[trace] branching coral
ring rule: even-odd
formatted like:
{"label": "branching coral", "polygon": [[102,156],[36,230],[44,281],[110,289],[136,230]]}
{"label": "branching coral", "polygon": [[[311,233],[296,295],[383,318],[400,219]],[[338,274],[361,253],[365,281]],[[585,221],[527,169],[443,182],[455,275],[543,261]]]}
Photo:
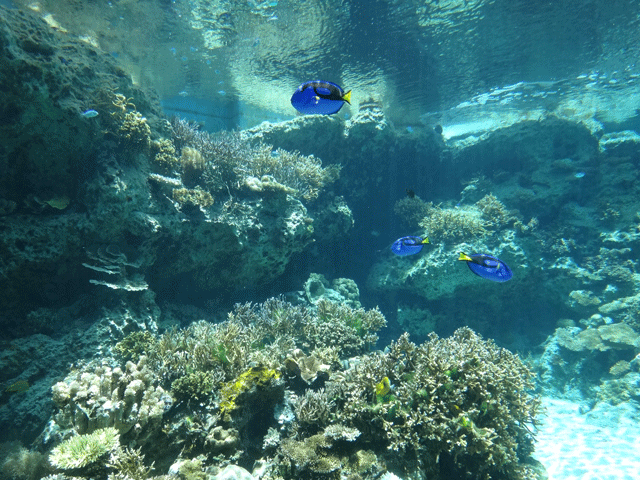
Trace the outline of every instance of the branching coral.
{"label": "branching coral", "polygon": [[24,447],[18,442],[8,442],[4,443],[0,443],[0,480],[39,480],[52,470],[45,455],[35,450],[29,450]]}
{"label": "branching coral", "polygon": [[49,460],[53,466],[63,471],[67,470],[71,471],[88,467],[104,459],[119,446],[119,436],[118,431],[114,428],[109,427],[97,430],[92,433],[72,437],[53,449],[50,455]]}
{"label": "branching coral", "polygon": [[[477,479],[502,478],[517,480],[531,478],[523,462],[532,453],[532,438],[527,426],[535,421],[539,402],[531,394],[533,376],[517,356],[482,339],[467,328],[458,329],[452,337],[442,339],[433,334],[420,346],[411,343],[406,333],[384,351],[368,352],[371,343],[386,321],[378,309],[366,311],[324,301],[318,302],[317,311],[293,305],[278,298],[259,304],[237,304],[226,321],[216,324],[198,321],[186,329],[170,331],[158,338],[149,335],[127,338],[117,350],[141,356],[137,365],[129,361],[125,370],[93,363],[53,387],[54,399],[60,410],[54,418],[62,428],[74,427],[80,434],[107,426],[124,433],[144,448],[150,447],[149,439],[157,435],[164,413],[175,417],[161,429],[172,444],[183,443],[186,451],[207,453],[208,457],[243,456],[245,460],[272,455],[272,468],[283,478],[335,478],[353,473],[373,472],[376,455],[386,466],[435,478],[451,478],[472,470]],[[144,471],[140,455],[130,451],[121,461]],[[162,388],[173,384],[172,393],[180,400],[196,400],[168,409],[173,402]],[[124,470],[112,459],[113,480],[124,480]],[[308,383],[297,378],[304,371]],[[371,451],[360,450],[365,444]]]}
{"label": "branching coral", "polygon": [[187,328],[182,330],[171,330],[162,335],[151,348],[149,355],[149,360],[154,369],[165,382],[172,382],[176,379],[197,371],[208,372],[212,377],[214,384],[234,378],[247,368],[250,353],[255,341],[255,337],[252,331],[237,321],[232,320],[219,324],[214,324],[203,321],[195,322]]}
{"label": "branching coral", "polygon": [[333,401],[327,397],[324,389],[314,391],[309,389],[305,391],[304,395],[297,398],[294,403],[294,412],[299,423],[308,426],[312,425],[317,428],[320,428],[327,424],[331,409],[333,406]]}
{"label": "branching coral", "polygon": [[383,315],[377,308],[366,311],[362,308],[354,309],[343,304],[334,303],[323,299],[317,303],[318,311],[318,321],[309,326],[307,336],[315,347],[336,346],[339,350],[340,357],[368,352],[369,347],[375,344],[378,338],[376,333],[386,325],[386,321]]}
{"label": "branching coral", "polygon": [[513,213],[508,211],[503,203],[498,200],[493,194],[487,194],[474,205],[482,212],[482,217],[491,225],[496,229],[514,222],[517,219]]}
{"label": "branching coral", "polygon": [[[196,126],[175,117],[172,121],[172,134],[175,145],[182,152],[183,174],[183,181],[188,187],[200,183],[210,192],[233,190],[248,187],[254,191],[273,191],[275,187],[305,200],[315,200],[322,188],[338,178],[340,167],[336,165],[323,168],[320,160],[312,156],[304,156],[297,152],[288,152],[263,144],[253,145],[239,133],[223,132],[213,135],[200,131]],[[260,180],[260,188],[256,188],[256,179]],[[198,161],[192,160],[199,157]]]}
{"label": "branching coral", "polygon": [[[456,331],[452,337],[443,340],[432,334],[426,343],[418,347],[414,345],[404,336],[390,346],[390,352],[384,355],[372,355],[346,377],[347,386],[342,393],[337,407],[343,411],[342,421],[363,431],[378,432],[391,450],[407,453],[411,452],[423,463],[422,468],[437,475],[444,456],[459,472],[474,471],[478,478],[492,478],[499,472],[508,472],[509,478],[524,478],[524,467],[519,462],[532,453],[532,437],[526,425],[534,422],[540,404],[530,393],[533,387],[532,374],[516,355],[497,347],[490,341],[484,341],[467,327]],[[393,385],[393,400],[374,404],[375,384],[387,375]],[[335,387],[330,384],[326,387],[335,392]]]}
{"label": "branching coral", "polygon": [[428,212],[419,224],[430,238],[454,242],[469,241],[487,236],[490,232],[487,228],[487,222],[483,219],[480,211],[476,208],[472,207],[446,208],[430,205]]}
{"label": "branching coral", "polygon": [[139,269],[143,261],[130,262],[125,254],[121,252],[117,246],[112,245],[98,247],[94,253],[86,249],[86,253],[92,263],[84,262],[82,266],[108,276],[106,280],[96,279],[90,279],[89,282],[96,285],[101,285],[112,289],[132,291],[140,291],[148,289],[148,285],[144,280],[143,275],[138,273],[131,273],[131,269]]}
{"label": "branching coral", "polygon": [[397,201],[394,205],[394,211],[410,228],[417,228],[420,221],[428,215],[433,207],[431,203],[427,203],[418,197],[414,196],[412,197],[405,197]]}
{"label": "branching coral", "polygon": [[260,178],[266,175],[273,176],[274,180],[293,189],[305,200],[312,200],[317,198],[319,191],[327,184],[334,182],[339,176],[340,167],[335,164],[323,169],[321,161],[313,156],[304,156],[297,152],[289,152],[279,149],[273,150],[271,146],[260,145],[253,148],[252,154],[248,162],[239,165],[235,168],[236,173],[244,177],[252,176]]}
{"label": "branching coral", "polygon": [[[442,239],[453,242],[469,241],[486,237],[507,226],[518,222],[521,230],[530,228],[521,223],[514,213],[507,210],[505,206],[494,195],[490,194],[485,196],[473,205],[467,206],[460,206],[453,208],[441,208],[430,203],[421,205],[424,210],[424,216],[419,222],[420,227],[424,229],[427,235],[434,239]],[[401,210],[406,212],[406,206]]]}
{"label": "branching coral", "polygon": [[150,476],[153,466],[145,466],[144,459],[140,449],[126,448],[119,447],[111,452],[110,458],[108,464],[110,468],[115,469],[116,473],[109,474],[108,480],[147,480]]}
{"label": "branching coral", "polygon": [[171,392],[178,400],[190,400],[192,399],[198,402],[203,401],[213,393],[214,384],[213,375],[209,372],[198,371],[186,375],[177,379],[172,383]]}

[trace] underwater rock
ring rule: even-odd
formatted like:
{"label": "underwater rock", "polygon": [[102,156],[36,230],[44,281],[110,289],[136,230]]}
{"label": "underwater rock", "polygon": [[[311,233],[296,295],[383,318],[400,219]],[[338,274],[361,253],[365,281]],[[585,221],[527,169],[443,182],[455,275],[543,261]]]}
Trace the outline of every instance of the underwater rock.
{"label": "underwater rock", "polygon": [[243,133],[252,139],[261,141],[289,151],[300,151],[303,155],[316,154],[323,151],[323,158],[335,158],[333,154],[338,152],[339,147],[344,140],[344,123],[334,116],[322,115],[303,115],[287,121],[274,123],[264,122],[257,126],[246,130]]}
{"label": "underwater rock", "polygon": [[599,141],[599,148],[601,152],[605,152],[609,155],[617,157],[630,157],[637,156],[640,149],[640,135],[634,131],[627,130],[603,134]]}
{"label": "underwater rock", "polygon": [[614,324],[602,325],[596,328],[590,328],[583,330],[576,328],[558,328],[556,331],[558,342],[561,346],[575,352],[586,351],[605,351],[613,349],[618,350],[626,350],[636,348],[640,346],[640,336],[628,325],[624,323],[616,323]]}
{"label": "underwater rock", "polygon": [[314,229],[315,235],[318,241],[335,242],[347,237],[352,231],[354,227],[354,220],[352,211],[342,196],[336,196],[326,203],[322,202],[314,216]]}
{"label": "underwater rock", "polygon": [[243,468],[236,465],[227,465],[217,474],[209,477],[209,480],[254,480],[254,478],[248,471]]}
{"label": "underwater rock", "polygon": [[54,29],[41,18],[27,10],[18,10],[1,7],[0,24],[0,63],[3,73],[0,89],[0,99],[5,117],[0,128],[4,148],[0,154],[0,164],[7,166],[0,183],[7,199],[20,203],[30,193],[73,197],[75,175],[96,149],[95,138],[100,135],[101,117],[85,118],[80,114],[90,107],[103,111],[98,103],[101,92],[108,89],[136,98],[137,105],[155,122],[161,111],[159,104],[134,85],[112,56],[78,39]]}
{"label": "underwater rock", "polygon": [[352,308],[360,308],[361,306],[359,299],[359,290],[357,285],[352,279],[342,278],[335,279],[329,282],[323,274],[311,273],[304,285],[304,291],[307,299],[311,304],[315,305],[322,299],[338,303],[343,303]]}

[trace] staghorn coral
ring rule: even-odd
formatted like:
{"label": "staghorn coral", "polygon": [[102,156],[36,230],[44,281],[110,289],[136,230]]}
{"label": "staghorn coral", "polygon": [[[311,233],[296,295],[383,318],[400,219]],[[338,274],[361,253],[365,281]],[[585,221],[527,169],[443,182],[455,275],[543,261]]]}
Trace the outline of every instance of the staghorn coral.
{"label": "staghorn coral", "polygon": [[144,457],[139,449],[124,447],[126,448],[119,447],[111,452],[107,466],[117,471],[108,475],[108,480],[146,480],[149,478],[154,465],[148,466],[144,466]]}
{"label": "staghorn coral", "polygon": [[313,426],[313,428],[322,428],[328,422],[331,409],[334,405],[332,400],[327,395],[324,389],[314,391],[309,389],[305,391],[304,395],[297,397],[294,401],[294,411],[298,422],[303,425],[308,427]]}
{"label": "staghorn coral", "polygon": [[482,212],[482,216],[489,224],[495,228],[500,228],[512,223],[517,220],[513,213],[509,212],[504,204],[497,199],[493,194],[488,194],[476,202],[475,206]]}
{"label": "staghorn coral", "polygon": [[257,340],[253,331],[234,319],[218,324],[214,324],[204,321],[195,322],[185,329],[179,330],[172,329],[163,334],[149,350],[149,363],[165,383],[170,383],[176,379],[198,371],[207,372],[212,375],[214,384],[233,379],[248,367],[249,357],[252,347]]}
{"label": "staghorn coral", "polygon": [[340,357],[364,353],[379,340],[376,333],[386,325],[386,320],[382,314],[377,308],[366,311],[361,308],[355,309],[343,304],[335,303],[322,299],[317,302],[318,314],[318,321],[309,326],[308,338],[316,348],[333,346],[337,348]]}
{"label": "staghorn coral", "polygon": [[431,203],[425,203],[418,199],[405,199],[403,204],[398,203],[398,212],[406,217],[407,221],[414,219],[418,213],[422,213],[422,219],[418,221],[419,226],[425,230],[427,235],[435,241],[442,239],[449,242],[469,242],[474,239],[480,240],[495,233],[501,229],[511,225],[517,225],[520,231],[525,231],[535,227],[532,223],[525,225],[518,219],[515,213],[507,210],[504,204],[493,195],[488,193],[473,205],[465,206],[458,206],[454,208],[442,208]]}
{"label": "staghorn coral", "polygon": [[[130,336],[117,351],[140,353],[139,366],[129,362],[129,379],[114,378],[109,366],[92,363],[54,387],[55,403],[62,406],[60,415],[75,410],[81,425],[88,413],[88,424],[97,427],[106,410],[103,398],[121,398],[138,391],[130,387],[136,374],[144,385],[146,368],[154,373],[148,390],[173,384],[173,392],[180,400],[196,399],[164,411],[162,428],[134,427],[125,434],[144,449],[164,449],[179,444],[186,455],[199,455],[202,468],[230,460],[248,462],[264,457],[269,465],[267,478],[331,478],[374,475],[386,469],[444,479],[474,471],[480,479],[490,478],[517,480],[531,477],[522,462],[531,454],[532,440],[526,425],[534,421],[538,402],[530,394],[531,374],[516,355],[483,340],[467,328],[456,331],[452,338],[440,339],[433,333],[423,345],[414,345],[405,334],[383,351],[369,353],[367,343],[350,343],[373,334],[386,323],[381,313],[324,302],[316,311],[275,299],[259,304],[239,304],[219,325],[201,321],[181,330],[172,330],[157,338],[151,335]],[[292,363],[310,377],[323,375],[323,388],[303,382],[295,375],[282,378],[278,368]],[[112,457],[113,480],[125,480],[124,466],[116,468],[116,451]],[[128,452],[130,462],[145,470],[140,453]],[[327,336],[331,329],[348,336],[347,340]],[[151,446],[149,438],[167,439]],[[345,360],[357,350],[359,357]]]}
{"label": "staghorn coral", "polygon": [[107,287],[115,290],[138,291],[148,290],[148,285],[144,280],[144,276],[139,273],[130,273],[132,269],[138,269],[142,264],[142,258],[135,262],[130,262],[125,254],[115,245],[98,246],[95,251],[85,250],[87,255],[93,263],[83,262],[81,266],[107,276],[105,280],[97,279],[89,279],[90,283]]}
{"label": "staghorn coral", "polygon": [[[171,123],[173,142],[183,155],[183,183],[188,186],[200,183],[210,192],[237,190],[244,188],[257,192],[284,192],[307,201],[315,200],[322,188],[338,179],[340,168],[337,164],[323,168],[321,161],[313,156],[304,156],[297,152],[289,152],[263,144],[254,145],[240,133],[222,132],[213,135],[200,131],[197,126],[174,117]],[[195,164],[195,168],[184,168],[185,162],[197,157],[193,152],[197,152],[200,158]]]}
{"label": "staghorn coral", "polygon": [[[408,454],[417,459],[423,469],[435,476],[448,474],[440,471],[441,465],[449,463],[455,472],[475,471],[476,478],[495,478],[505,474],[509,478],[526,478],[531,472],[519,462],[530,456],[533,440],[526,426],[535,420],[540,403],[528,392],[533,388],[532,374],[517,356],[482,339],[467,328],[460,328],[451,338],[441,339],[434,334],[421,346],[413,345],[405,334],[391,345],[388,353],[371,355],[365,358],[340,381],[348,383],[340,389],[330,381],[326,388],[338,397],[337,403],[342,423],[367,433],[369,439],[376,438],[406,459]],[[386,375],[392,382],[392,400],[375,404],[375,384]]]}
{"label": "staghorn coral", "polygon": [[429,204],[430,207],[427,213],[419,223],[420,227],[425,230],[426,234],[433,239],[440,239],[451,242],[459,242],[464,241],[469,242],[475,239],[479,240],[489,235],[491,231],[487,229],[488,225],[486,220],[483,219],[482,213],[478,208],[471,206],[464,206],[457,208],[443,208]]}
{"label": "staghorn coral", "polygon": [[316,199],[320,191],[325,185],[333,182],[338,179],[340,169],[339,165],[331,165],[323,169],[321,161],[313,156],[304,156],[297,152],[289,152],[279,149],[275,150],[269,145],[259,145],[254,147],[248,162],[238,165],[235,169],[236,173],[246,178],[250,176],[261,178],[266,175],[272,176],[275,181],[292,189],[304,200],[312,200]]}

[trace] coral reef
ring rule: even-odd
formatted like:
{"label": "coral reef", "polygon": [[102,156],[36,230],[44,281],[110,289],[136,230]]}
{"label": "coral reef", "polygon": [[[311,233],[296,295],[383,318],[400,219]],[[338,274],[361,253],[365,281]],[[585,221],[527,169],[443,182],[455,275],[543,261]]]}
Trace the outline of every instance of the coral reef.
{"label": "coral reef", "polygon": [[454,208],[443,208],[438,205],[434,206],[432,202],[424,202],[418,197],[407,197],[396,202],[394,210],[408,225],[414,227],[418,225],[424,230],[426,235],[435,242],[444,241],[451,243],[470,242],[481,240],[510,225],[518,220],[515,212],[509,212],[503,203],[492,194],[487,194],[472,205],[458,205]]}
{"label": "coral reef", "polygon": [[[337,180],[340,168],[337,164],[323,168],[320,160],[312,156],[304,156],[297,152],[291,152],[260,143],[253,145],[247,137],[237,133],[220,133],[214,136],[199,130],[197,126],[174,117],[171,124],[172,128],[173,141],[182,152],[181,162],[183,167],[182,178],[185,185],[192,186],[202,178],[204,185],[212,193],[222,190],[238,189],[247,184],[252,191],[274,190],[273,185],[281,185],[280,189],[305,201],[315,200],[324,186]],[[261,183],[254,180],[261,179]]]}
{"label": "coral reef", "polygon": [[198,207],[207,208],[214,204],[214,199],[210,193],[198,187],[194,189],[181,188],[173,189],[172,194],[173,199],[181,205],[190,205]]}
{"label": "coral reef", "polygon": [[235,380],[224,385],[220,391],[220,407],[222,414],[230,412],[234,410],[238,407],[239,397],[252,388],[260,388],[264,389],[271,381],[280,378],[280,373],[272,369],[268,369],[264,367],[253,367],[241,374]]}
{"label": "coral reef", "polygon": [[70,373],[63,382],[59,382],[52,387],[53,400],[59,410],[54,416],[56,424],[63,429],[72,429],[79,434],[89,434],[99,428],[115,427],[116,431],[123,435],[128,433],[130,438],[136,438],[140,445],[149,439],[154,429],[159,427],[164,412],[172,403],[172,399],[158,383],[157,375],[148,367],[147,357],[141,356],[136,364],[128,360],[124,369],[118,367],[112,368],[104,361],[88,365],[82,370]]}
{"label": "coral reef", "polygon": [[[451,338],[441,339],[432,334],[427,342],[419,347],[410,343],[405,335],[391,345],[389,353],[361,363],[359,368],[346,372],[350,388],[343,390],[337,402],[342,422],[375,436],[393,451],[411,453],[427,472],[447,477],[457,470],[473,469],[480,478],[492,478],[500,471],[512,478],[527,478],[527,468],[519,463],[533,451],[533,438],[525,425],[534,421],[538,408],[538,401],[526,392],[533,388],[532,375],[526,366],[513,354],[481,339],[469,329],[463,328],[456,331]],[[384,376],[388,376],[392,384],[393,397],[375,405],[375,386]],[[337,388],[329,381],[328,389]]]}
{"label": "coral reef", "polygon": [[70,438],[52,450],[49,459],[50,463],[59,470],[71,472],[78,474],[89,467],[98,467],[101,461],[103,465],[109,454],[116,450],[119,446],[119,435],[117,429],[110,427],[99,429],[91,433],[78,435]]}
{"label": "coral reef", "polygon": [[40,452],[26,449],[18,442],[8,442],[0,444],[0,480],[38,480],[43,477],[52,470],[46,456]]}

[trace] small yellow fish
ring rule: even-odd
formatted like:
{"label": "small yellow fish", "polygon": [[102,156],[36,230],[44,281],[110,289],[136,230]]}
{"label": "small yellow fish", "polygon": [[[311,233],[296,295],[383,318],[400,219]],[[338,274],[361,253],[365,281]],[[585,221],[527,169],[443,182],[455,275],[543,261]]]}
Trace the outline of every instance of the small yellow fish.
{"label": "small yellow fish", "polygon": [[27,380],[19,380],[14,383],[6,388],[4,392],[15,393],[22,393],[27,391],[28,390],[30,386]]}
{"label": "small yellow fish", "polygon": [[376,384],[375,388],[377,397],[378,396],[385,396],[391,391],[390,382],[387,376],[385,376],[380,382]]}

